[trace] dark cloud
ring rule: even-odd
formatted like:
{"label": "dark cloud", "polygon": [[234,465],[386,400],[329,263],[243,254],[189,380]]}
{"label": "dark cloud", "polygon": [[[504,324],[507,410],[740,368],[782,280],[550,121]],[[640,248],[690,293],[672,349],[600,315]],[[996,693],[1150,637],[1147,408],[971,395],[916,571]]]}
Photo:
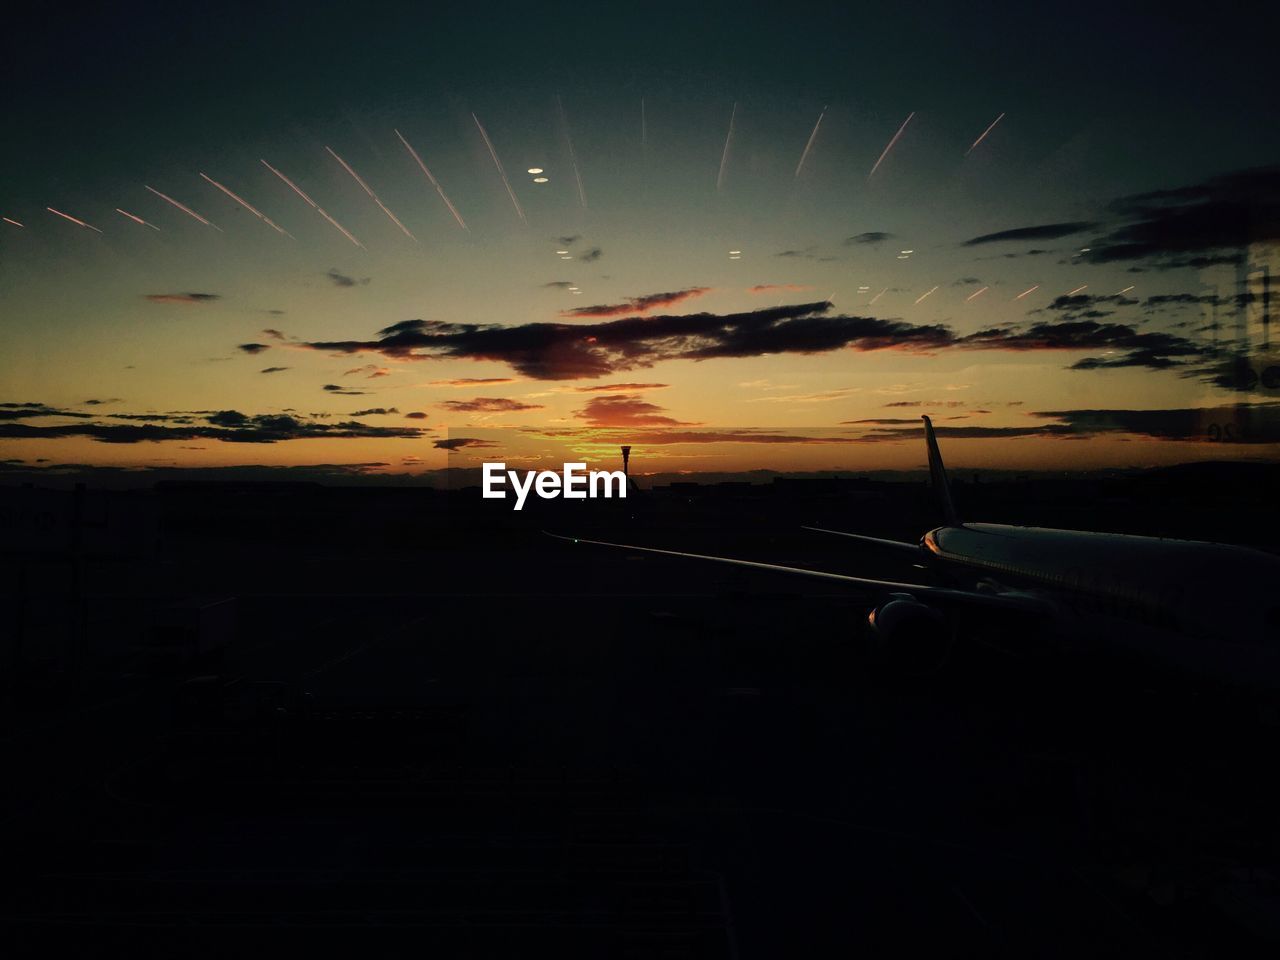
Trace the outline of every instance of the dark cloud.
{"label": "dark cloud", "polygon": [[390,415],[399,413],[398,408],[371,408],[352,412],[350,416],[354,417],[380,415]]}
{"label": "dark cloud", "polygon": [[563,236],[555,238],[556,242],[563,246],[569,246],[581,239],[580,235],[573,235],[569,236]]}
{"label": "dark cloud", "polygon": [[356,391],[344,389],[341,385],[333,384],[326,384],[321,388],[327,392],[339,395],[348,396],[360,396],[367,394],[363,391]]}
{"label": "dark cloud", "polygon": [[960,400],[936,400],[932,401],[912,400],[907,401],[896,401],[883,404],[888,408],[917,408],[922,407],[935,408],[939,408],[943,407],[950,408],[962,407],[966,405],[966,401]]}
{"label": "dark cloud", "polygon": [[877,244],[893,238],[891,233],[880,231],[868,231],[847,238],[843,241],[847,245]]}
{"label": "dark cloud", "polygon": [[433,445],[436,449],[442,449],[453,451],[463,448],[490,448],[498,446],[497,442],[475,438],[463,438],[459,437],[436,440]]}
{"label": "dark cloud", "polygon": [[406,419],[424,420],[428,418],[428,413],[417,411],[404,414]]}
{"label": "dark cloud", "polygon": [[255,355],[270,349],[269,345],[258,343],[244,343],[238,345],[238,349],[250,355]]}
{"label": "dark cloud", "polygon": [[498,398],[478,397],[468,401],[443,401],[436,405],[440,407],[455,412],[514,412],[543,409],[543,405],[537,404],[530,404],[515,400],[504,398]]}
{"label": "dark cloud", "polygon": [[84,405],[93,406],[108,405],[122,402],[120,398],[108,398],[104,399],[88,399],[82,402]]}
{"label": "dark cloud", "polygon": [[647,367],[664,360],[754,356],[787,353],[819,353],[844,348],[871,350],[890,348],[931,349],[955,344],[955,337],[945,325],[917,325],[898,320],[853,316],[829,316],[830,302],[785,306],[733,314],[699,314],[635,317],[584,324],[532,323],[513,326],[466,324],[418,320],[403,321],[379,331],[379,339],[368,341],[326,341],[303,344],[318,351],[351,353],[374,351],[401,359],[471,359],[508,363],[525,377],[547,380],[594,378],[625,370]]}
{"label": "dark cloud", "polygon": [[646,312],[661,307],[667,307],[691,299],[699,297],[710,291],[710,287],[692,287],[681,290],[632,297],[619,304],[587,306],[561,311],[561,316],[570,317],[604,318]]}
{"label": "dark cloud", "polygon": [[[820,353],[843,349],[866,351],[895,348],[916,351],[951,349],[998,349],[1022,351],[1100,351],[1101,355],[1075,362],[1074,369],[1129,366],[1160,370],[1216,357],[1217,348],[1170,333],[1140,331],[1127,324],[1104,322],[1099,311],[1093,316],[1069,316],[1060,320],[993,327],[962,336],[943,324],[915,324],[896,319],[831,314],[829,301],[785,306],[740,313],[639,316],[584,324],[536,323],[508,326],[409,320],[382,329],[377,340],[312,342],[299,345],[326,352],[378,352],[397,359],[464,359],[507,363],[523,376],[541,380],[593,379],[666,361]],[[1078,303],[1101,302],[1104,297]]]}
{"label": "dark cloud", "polygon": [[9,402],[0,404],[0,421],[19,420],[48,417],[62,417],[82,419],[92,418],[92,414],[50,407],[42,403],[21,403]]}
{"label": "dark cloud", "polygon": [[1255,242],[1280,239],[1280,165],[1234,172],[1181,188],[1149,192],[1120,198],[1111,204],[1111,212],[1125,222],[1092,244],[1084,259],[1096,263],[1149,259],[1158,270],[1239,262],[1240,250]]}
{"label": "dark cloud", "polygon": [[982,235],[964,241],[963,246],[974,246],[997,242],[1016,241],[1054,240],[1079,233],[1093,228],[1095,223],[1079,221],[1047,224],[1010,229]]}
{"label": "dark cloud", "polygon": [[1140,332],[1128,324],[1105,323],[1095,319],[1077,319],[1055,322],[1040,322],[1024,327],[1004,327],[982,330],[959,339],[956,345],[969,348],[1020,350],[1104,350],[1104,356],[1081,359],[1071,365],[1071,369],[1084,370],[1119,367],[1142,367],[1159,370],[1213,355],[1214,348],[1173,334],[1157,332]]}
{"label": "dark cloud", "polygon": [[603,255],[603,250],[598,246],[589,249],[580,254],[578,258],[581,262],[591,263],[599,260]]}
{"label": "dark cloud", "polygon": [[1117,433],[1142,436],[1160,440],[1199,441],[1228,437],[1234,442],[1251,443],[1280,443],[1280,404],[1244,404],[1216,407],[1141,410],[1111,409],[1087,409],[1037,412],[1033,416],[1056,419],[1070,430],[1091,435]]}
{"label": "dark cloud", "polygon": [[964,277],[953,282],[952,286],[978,285],[982,283],[981,279],[974,277]]}
{"label": "dark cloud", "polygon": [[280,330],[273,328],[265,328],[260,332],[264,335],[270,338],[282,341],[288,340],[288,337]]}
{"label": "dark cloud", "polygon": [[545,288],[560,289],[567,289],[576,285],[571,281],[551,281],[541,285]]}
{"label": "dark cloud", "polygon": [[41,425],[13,422],[0,422],[0,438],[51,439],[70,437],[87,437],[103,443],[126,444],[146,442],[212,440],[239,443],[271,443],[303,439],[417,438],[422,435],[421,429],[405,427],[370,427],[355,421],[329,423],[282,414],[245,414],[234,409],[193,414],[118,415],[112,419],[141,420],[148,422],[123,424],[83,420],[74,424]]}
{"label": "dark cloud", "polygon": [[347,288],[359,285],[366,285],[371,282],[371,278],[367,277],[358,280],[352,277],[342,274],[335,266],[324,274],[335,286]]}
{"label": "dark cloud", "polygon": [[862,438],[835,435],[780,433],[770,433],[748,429],[710,430],[646,429],[630,426],[619,428],[599,428],[595,427],[543,429],[532,431],[541,436],[565,439],[580,438],[603,442],[622,442],[652,446],[665,445],[718,443],[776,444],[833,444],[840,445],[864,442]]}
{"label": "dark cloud", "polygon": [[259,373],[265,374],[269,374],[281,372],[288,370],[288,367],[278,366],[272,366],[274,367],[263,368]]}
{"label": "dark cloud", "polygon": [[200,304],[215,301],[221,299],[221,295],[210,293],[187,292],[185,293],[148,294],[144,298],[152,303]]}

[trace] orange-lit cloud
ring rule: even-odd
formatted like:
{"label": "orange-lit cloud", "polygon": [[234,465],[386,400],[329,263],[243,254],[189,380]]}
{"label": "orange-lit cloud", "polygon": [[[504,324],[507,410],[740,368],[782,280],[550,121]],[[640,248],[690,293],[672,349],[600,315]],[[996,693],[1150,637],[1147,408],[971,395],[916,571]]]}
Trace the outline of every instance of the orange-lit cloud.
{"label": "orange-lit cloud", "polygon": [[694,287],[676,291],[659,293],[629,298],[625,302],[617,304],[588,306],[561,311],[561,316],[580,318],[603,318],[647,312],[660,307],[666,307],[704,295],[712,289],[708,287]]}

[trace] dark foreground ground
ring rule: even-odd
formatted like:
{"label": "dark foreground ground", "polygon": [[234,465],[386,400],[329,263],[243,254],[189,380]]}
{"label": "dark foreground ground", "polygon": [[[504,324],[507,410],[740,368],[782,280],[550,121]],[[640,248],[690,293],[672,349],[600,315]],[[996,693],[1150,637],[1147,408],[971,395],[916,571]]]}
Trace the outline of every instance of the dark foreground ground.
{"label": "dark foreground ground", "polygon": [[[0,905],[8,956],[680,957],[893,956],[1274,956],[1280,933],[1277,728],[1270,705],[1095,657],[1004,657],[967,642],[936,676],[909,682],[873,670],[864,647],[868,596],[810,581],[575,546],[544,537],[543,528],[888,577],[919,575],[889,558],[796,529],[804,522],[912,539],[938,519],[918,484],[822,483],[665,490],[620,505],[534,510],[519,516],[463,493],[280,486],[194,486],[115,494],[1,490],[11,550],[4,561],[3,898]],[[1273,544],[1275,472],[1200,470],[1108,481],[1044,480],[966,487],[961,502],[972,518]]]}

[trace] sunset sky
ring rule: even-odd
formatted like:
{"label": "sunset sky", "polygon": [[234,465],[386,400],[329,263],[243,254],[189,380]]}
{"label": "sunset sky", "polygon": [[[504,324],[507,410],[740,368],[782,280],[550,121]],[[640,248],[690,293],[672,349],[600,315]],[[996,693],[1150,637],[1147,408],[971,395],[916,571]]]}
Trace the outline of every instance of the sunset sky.
{"label": "sunset sky", "polygon": [[619,14],[550,4],[494,5],[483,19],[442,7],[316,4],[304,16],[234,7],[158,14],[126,5],[30,27],[4,63],[5,142],[0,168],[0,456],[12,469],[327,465],[337,473],[421,473],[493,459],[532,463],[613,458],[618,443],[632,443],[634,472],[913,469],[924,463],[918,416],[931,413],[957,467],[1029,469],[1144,466],[1204,459],[1280,457],[1280,360],[1269,320],[1280,251],[1280,131],[1274,123],[1273,28],[1224,12],[1212,28],[1071,5],[1069,15],[1036,5],[788,5],[784,10],[646,5]]}

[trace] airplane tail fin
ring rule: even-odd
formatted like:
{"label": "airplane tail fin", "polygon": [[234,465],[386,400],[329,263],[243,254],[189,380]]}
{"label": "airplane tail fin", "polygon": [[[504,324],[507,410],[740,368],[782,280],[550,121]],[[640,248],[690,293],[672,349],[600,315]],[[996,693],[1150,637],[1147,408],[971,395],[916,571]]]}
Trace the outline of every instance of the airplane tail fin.
{"label": "airplane tail fin", "polygon": [[931,421],[928,416],[922,416],[925,428],[931,482],[942,504],[946,521],[950,525],[958,525],[960,521],[953,502],[945,468]]}

